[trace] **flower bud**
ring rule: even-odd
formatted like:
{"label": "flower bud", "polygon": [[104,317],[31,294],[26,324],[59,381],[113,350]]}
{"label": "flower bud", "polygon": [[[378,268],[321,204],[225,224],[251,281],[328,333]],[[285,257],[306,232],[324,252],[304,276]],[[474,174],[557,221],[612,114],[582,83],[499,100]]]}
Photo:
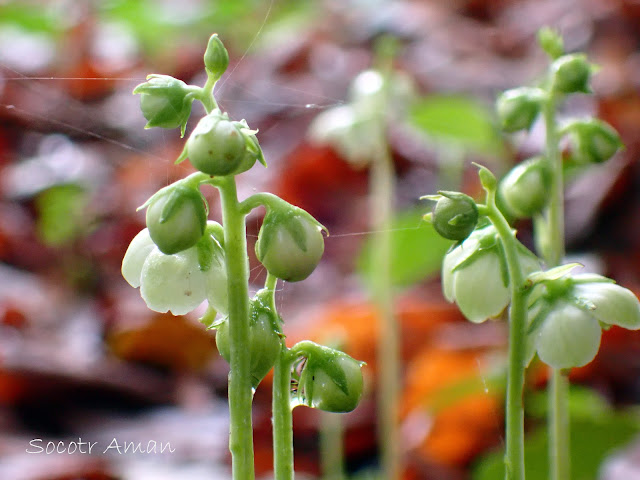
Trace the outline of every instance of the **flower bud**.
{"label": "flower bud", "polygon": [[203,236],[207,220],[207,212],[204,199],[198,190],[180,185],[175,185],[163,190],[152,198],[147,210],[146,217],[147,228],[153,241],[163,253],[170,255],[194,246]]}
{"label": "flower bud", "polygon": [[210,38],[204,56],[204,64],[208,74],[212,76],[216,79],[219,79],[227,69],[229,62],[229,58],[228,53],[222,42],[219,38],[217,34],[213,34]]}
{"label": "flower bud", "polygon": [[193,166],[200,171],[209,175],[222,176],[233,174],[239,167],[244,159],[247,147],[245,136],[237,122],[230,121],[228,115],[222,113],[217,109],[201,119],[191,134],[186,144],[186,153]]}
{"label": "flower bud", "polygon": [[510,214],[520,218],[528,218],[542,211],[548,201],[552,177],[549,165],[546,159],[542,157],[534,157],[514,167],[502,180],[499,187],[499,194],[504,205]]}
{"label": "flower bud", "polygon": [[478,209],[474,200],[467,195],[457,192],[440,192],[442,197],[437,202],[433,210],[432,217],[432,222],[435,230],[443,237],[447,239],[461,241],[468,237],[476,227],[478,219]]}
{"label": "flower bud", "polygon": [[538,32],[537,36],[538,38],[538,42],[543,50],[553,59],[555,59],[563,55],[564,51],[564,45],[563,38],[554,30],[548,27],[542,27]]}
{"label": "flower bud", "polygon": [[498,98],[496,102],[496,109],[500,124],[502,129],[507,132],[514,132],[527,129],[531,127],[539,113],[541,107],[542,93],[540,89],[527,87],[522,87],[504,91]]}
{"label": "flower bud", "polygon": [[578,162],[583,164],[600,163],[604,162],[611,158],[623,145],[619,136],[615,129],[605,122],[598,119],[572,121],[565,129],[570,133],[570,137],[573,148],[573,158]]}
{"label": "flower bud", "polygon": [[152,74],[147,77],[147,82],[140,84],[133,90],[133,94],[140,94],[140,104],[142,112],[148,122],[144,128],[160,127],[165,128],[181,128],[181,134],[184,135],[184,131],[191,112],[193,97],[188,86],[183,82],[170,76]]}
{"label": "flower bud", "polygon": [[343,413],[353,411],[360,401],[363,389],[363,376],[361,371],[362,363],[340,351],[308,342],[315,347],[308,354],[304,367],[300,376],[298,391],[298,399],[301,404],[329,412]]}
{"label": "flower bud", "polygon": [[[281,351],[281,337],[274,327],[277,320],[272,312],[255,301],[251,301],[251,307],[249,329],[249,344],[247,349],[250,355],[250,370],[253,388],[256,388],[275,363]],[[229,364],[231,356],[230,345],[229,320],[225,320],[216,327],[216,342],[219,353]]]}
{"label": "flower bud", "polygon": [[272,275],[289,282],[294,282],[304,280],[314,271],[320,260],[324,251],[324,238],[322,234],[322,226],[305,212],[291,205],[289,211],[268,211],[261,227],[256,245],[256,254],[258,259]]}
{"label": "flower bud", "polygon": [[553,62],[551,66],[551,71],[554,90],[561,93],[567,94],[580,92],[585,93],[591,93],[589,83],[592,72],[592,66],[588,61],[585,54],[568,54],[560,57]]}

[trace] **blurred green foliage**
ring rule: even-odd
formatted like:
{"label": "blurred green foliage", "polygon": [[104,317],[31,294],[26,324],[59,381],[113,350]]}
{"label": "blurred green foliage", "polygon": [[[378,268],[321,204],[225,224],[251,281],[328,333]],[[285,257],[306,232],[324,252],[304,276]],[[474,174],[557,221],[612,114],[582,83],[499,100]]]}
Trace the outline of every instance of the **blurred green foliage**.
{"label": "blurred green foliage", "polygon": [[[640,431],[640,418],[634,411],[615,411],[595,391],[574,386],[571,390],[569,403],[571,419],[570,424],[571,454],[571,480],[596,480],[603,460],[615,449],[629,443]],[[546,428],[539,428],[528,435],[525,441],[526,475],[528,480],[548,480],[548,441]],[[504,477],[503,451],[490,454],[480,460],[475,469],[472,480],[492,480]],[[540,393],[530,397],[526,403],[530,414],[543,418],[547,410],[545,394]]]}
{"label": "blurred green foliage", "polygon": [[[422,219],[425,209],[418,209],[398,213],[392,224],[391,242],[392,246],[391,271],[391,284],[398,287],[407,287],[423,279],[439,273],[442,260],[452,242],[443,238],[436,233],[432,225]],[[373,238],[370,238],[364,245],[357,263],[357,268],[367,286],[371,287],[375,282],[374,276],[376,259],[374,255]]]}
{"label": "blurred green foliage", "polygon": [[413,104],[411,108],[409,118],[411,124],[426,135],[431,142],[449,144],[457,148],[489,155],[503,156],[504,148],[502,139],[495,125],[494,118],[490,111],[477,101],[467,97],[444,95],[425,97]]}

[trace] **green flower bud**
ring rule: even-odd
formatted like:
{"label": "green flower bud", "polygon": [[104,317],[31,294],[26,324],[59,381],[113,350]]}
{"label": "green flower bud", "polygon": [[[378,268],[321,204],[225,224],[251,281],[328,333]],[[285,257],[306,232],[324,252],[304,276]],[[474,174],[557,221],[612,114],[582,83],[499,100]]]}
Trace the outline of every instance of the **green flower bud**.
{"label": "green flower bud", "polygon": [[564,55],[555,60],[550,67],[553,81],[553,87],[555,91],[566,94],[581,92],[584,93],[591,93],[589,83],[592,72],[592,66],[587,60],[586,55],[580,53],[578,54],[572,54]]}
{"label": "green flower bud", "polygon": [[299,403],[307,406],[329,412],[344,413],[352,411],[356,408],[362,395],[363,387],[363,379],[361,368],[363,364],[343,352],[308,342],[315,347],[309,352],[301,374],[297,394]]}
{"label": "green flower bud", "polygon": [[219,38],[217,34],[213,34],[210,38],[204,56],[204,64],[208,74],[212,76],[216,79],[219,79],[227,69],[229,62],[229,58],[228,53],[222,42]]}
{"label": "green flower bud", "polygon": [[507,132],[513,132],[528,129],[532,126],[541,109],[541,101],[543,97],[543,93],[539,88],[522,87],[505,91],[498,98],[496,102],[496,109],[500,124],[502,129]]}
{"label": "green flower bud", "polygon": [[478,219],[478,209],[474,200],[467,195],[457,192],[440,192],[442,197],[437,202],[433,210],[432,217],[432,222],[435,229],[441,236],[447,239],[461,241],[468,237],[476,227]]}
{"label": "green flower bud", "polygon": [[180,185],[175,185],[160,192],[152,198],[147,210],[146,217],[147,228],[153,241],[163,253],[170,255],[194,246],[203,236],[207,220],[207,211],[204,198],[198,190]]}
{"label": "green flower bud", "polygon": [[265,164],[263,155],[255,135],[255,131],[249,130],[245,122],[230,121],[228,115],[217,109],[201,119],[187,141],[185,149],[186,155],[196,169],[204,173],[216,176],[235,175],[241,173],[250,168],[257,160]]}
{"label": "green flower bud", "polygon": [[498,191],[503,204],[511,215],[522,218],[528,218],[542,211],[548,201],[552,179],[552,175],[547,160],[542,157],[535,157],[516,166],[502,179]]}
{"label": "green flower bud", "polygon": [[142,112],[148,122],[144,128],[160,127],[165,128],[181,128],[181,134],[183,135],[191,112],[193,97],[190,87],[183,82],[170,76],[153,74],[147,77],[147,82],[140,84],[133,90],[133,94],[140,94],[140,104]]}
{"label": "green flower bud", "polygon": [[563,38],[554,30],[548,27],[542,27],[538,32],[538,41],[542,49],[553,59],[555,59],[563,55],[564,51],[564,45]]}
{"label": "green flower bud", "polygon": [[600,163],[604,162],[611,158],[623,145],[619,136],[615,129],[605,122],[598,119],[590,119],[586,120],[577,120],[572,122],[564,128],[569,132],[571,141],[573,148],[573,158],[578,162],[583,164]]}
{"label": "green flower bud", "polygon": [[[281,352],[281,337],[274,327],[278,319],[274,318],[274,314],[258,302],[252,301],[251,306],[249,340],[248,351],[250,355],[250,369],[253,388],[256,388],[275,363]],[[229,363],[231,357],[230,346],[229,319],[216,326],[216,342],[219,353]]]}
{"label": "green flower bud", "polygon": [[[475,323],[479,323],[499,315],[510,302],[509,279],[504,252],[497,233],[494,226],[488,226],[474,231],[467,239],[448,252],[443,261],[442,274],[443,293],[446,299],[457,304],[460,310],[467,319]],[[518,245],[521,267],[525,275],[540,269],[538,258],[521,244]]]}
{"label": "green flower bud", "polygon": [[256,254],[258,259],[272,275],[289,282],[294,282],[303,280],[311,274],[318,264],[324,251],[324,238],[322,234],[322,226],[305,212],[293,206],[288,210],[270,210],[265,217],[256,244]]}

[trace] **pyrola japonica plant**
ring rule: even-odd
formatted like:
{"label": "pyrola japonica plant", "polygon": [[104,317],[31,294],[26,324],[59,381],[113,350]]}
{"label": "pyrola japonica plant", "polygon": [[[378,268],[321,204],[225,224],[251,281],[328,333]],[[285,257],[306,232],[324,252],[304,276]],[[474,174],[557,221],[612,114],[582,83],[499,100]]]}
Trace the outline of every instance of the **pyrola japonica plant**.
{"label": "pyrola japonica plant", "polygon": [[[275,288],[278,279],[294,282],[306,279],[320,262],[324,249],[323,227],[308,213],[271,194],[258,193],[239,201],[234,177],[260,163],[267,166],[256,135],[244,120],[234,121],[218,107],[213,90],[229,64],[228,52],[215,33],[210,39],[203,59],[208,81],[203,87],[190,85],[169,76],[152,74],[133,91],[140,96],[141,109],[148,122],[146,127],[179,128],[184,136],[193,101],[200,101],[207,111],[189,136],[176,164],[188,159],[197,172],[159,190],[141,208],[146,208],[146,227],[133,239],[123,259],[122,274],[129,284],[140,289],[141,296],[151,310],[182,315],[194,310],[206,301],[209,307],[201,320],[206,326],[217,330],[216,339],[219,352],[230,365],[229,386],[230,436],[233,480],[253,480],[255,476],[251,411],[254,390],[273,367],[273,405],[274,477],[279,480],[293,480],[292,408],[301,405],[332,412],[349,412],[357,406],[363,390],[362,363],[340,351],[308,341],[302,341],[290,348],[285,345],[282,320],[275,307]],[[256,246],[257,257],[268,272],[265,286],[251,299],[249,295],[249,275],[245,218],[256,207],[265,207],[266,213]],[[207,185],[215,187],[220,193],[222,212],[221,223],[208,219],[210,209],[199,188]]]}
{"label": "pyrola japonica plant", "polygon": [[[462,193],[446,191],[424,197],[436,202],[432,213],[426,215],[440,235],[457,242],[445,256],[442,268],[442,284],[445,297],[458,305],[462,313],[472,322],[481,322],[505,314],[509,325],[509,345],[507,378],[505,479],[525,480],[523,393],[526,369],[535,355],[551,368],[549,395],[550,480],[566,480],[570,478],[569,451],[567,374],[571,368],[585,365],[594,359],[599,349],[602,330],[614,325],[629,329],[640,329],[640,303],[631,291],[598,274],[573,272],[579,264],[564,264],[564,188],[563,169],[567,166],[586,169],[591,165],[608,161],[622,146],[618,133],[611,126],[596,118],[569,119],[561,123],[556,118],[557,109],[568,96],[591,93],[589,82],[594,69],[583,53],[565,54],[561,36],[547,27],[538,33],[539,43],[550,59],[548,71],[539,85],[515,88],[502,93],[496,103],[497,114],[504,132],[527,131],[541,116],[546,130],[546,144],[543,153],[517,165],[498,182],[488,169],[479,165],[479,178],[487,197],[482,204]],[[532,218],[538,257],[518,241],[515,230],[508,219]],[[564,161],[558,143],[565,137],[569,140],[570,156]]]}

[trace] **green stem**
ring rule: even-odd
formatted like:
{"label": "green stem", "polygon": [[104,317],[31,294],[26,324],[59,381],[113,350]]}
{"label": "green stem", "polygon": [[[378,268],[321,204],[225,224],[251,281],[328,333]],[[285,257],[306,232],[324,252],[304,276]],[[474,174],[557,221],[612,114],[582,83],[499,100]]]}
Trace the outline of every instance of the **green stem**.
{"label": "green stem", "polygon": [[225,236],[225,249],[228,289],[229,315],[230,354],[229,394],[230,428],[229,448],[232,455],[232,464],[233,480],[251,480],[255,479],[254,466],[252,420],[252,406],[253,394],[250,370],[250,359],[245,347],[249,344],[249,304],[248,283],[249,273],[247,253],[245,216],[240,213],[235,181],[234,177],[220,177],[217,182],[220,190],[222,213]]}
{"label": "green stem", "polygon": [[294,480],[294,472],[293,434],[292,419],[292,409],[290,400],[291,390],[291,361],[289,353],[283,338],[282,342],[281,353],[274,366],[274,374],[272,404],[273,422],[274,468],[274,480]]}
{"label": "green stem", "polygon": [[521,269],[517,249],[517,242],[515,234],[504,217],[495,204],[495,192],[489,192],[487,206],[487,216],[496,228],[504,248],[510,282],[511,296],[509,315],[509,354],[506,402],[506,430],[505,479],[510,480],[525,480],[524,443],[524,416],[523,399],[525,376],[526,352],[526,330],[527,326],[526,305],[526,294],[523,288],[525,279]]}
{"label": "green stem", "polygon": [[[378,356],[378,366],[380,373],[380,385],[378,389],[379,427],[378,437],[382,458],[382,467],[385,479],[396,480],[400,478],[402,469],[399,429],[397,416],[398,412],[401,373],[400,362],[400,338],[399,327],[394,315],[391,279],[391,223],[394,192],[394,174],[393,163],[387,142],[384,139],[386,135],[384,117],[380,117],[378,136],[381,140],[378,155],[373,161],[370,170],[370,189],[372,226],[375,231],[373,242],[374,271],[373,297],[380,320],[380,331],[377,348]],[[380,112],[386,111],[381,107]]]}
{"label": "green stem", "polygon": [[[547,213],[547,250],[544,254],[548,269],[560,264],[565,254],[564,221],[564,184],[562,159],[558,148],[559,138],[555,117],[556,99],[551,85],[549,95],[543,107],[543,113],[546,131],[546,155],[551,167],[552,175],[552,185],[550,201]],[[551,376],[548,400],[549,412],[548,420],[549,440],[550,480],[564,480],[569,478],[570,472],[570,453],[568,407],[568,379],[558,370],[551,368]]]}
{"label": "green stem", "polygon": [[570,462],[568,456],[569,434],[568,390],[569,383],[567,377],[560,369],[552,369],[551,377],[549,382],[549,437],[550,448],[549,452],[550,464],[550,480],[566,480],[570,478]]}
{"label": "green stem", "polygon": [[343,425],[339,414],[328,412],[322,412],[320,435],[321,463],[322,480],[343,480],[345,475],[344,470]]}
{"label": "green stem", "polygon": [[[274,366],[274,377],[272,389],[273,438],[274,458],[274,480],[294,480],[294,472],[293,432],[291,399],[291,370],[292,360],[283,335],[281,337],[281,352]],[[271,310],[276,314],[275,297],[275,291],[277,283],[277,278],[268,272],[264,288],[270,292],[269,299]],[[283,333],[279,324],[275,326],[281,335]]]}
{"label": "green stem", "polygon": [[218,107],[217,103],[213,94],[213,90],[216,83],[218,79],[214,76],[209,74],[206,82],[202,90],[201,94],[200,99],[204,105],[207,113],[211,113],[211,111]]}

